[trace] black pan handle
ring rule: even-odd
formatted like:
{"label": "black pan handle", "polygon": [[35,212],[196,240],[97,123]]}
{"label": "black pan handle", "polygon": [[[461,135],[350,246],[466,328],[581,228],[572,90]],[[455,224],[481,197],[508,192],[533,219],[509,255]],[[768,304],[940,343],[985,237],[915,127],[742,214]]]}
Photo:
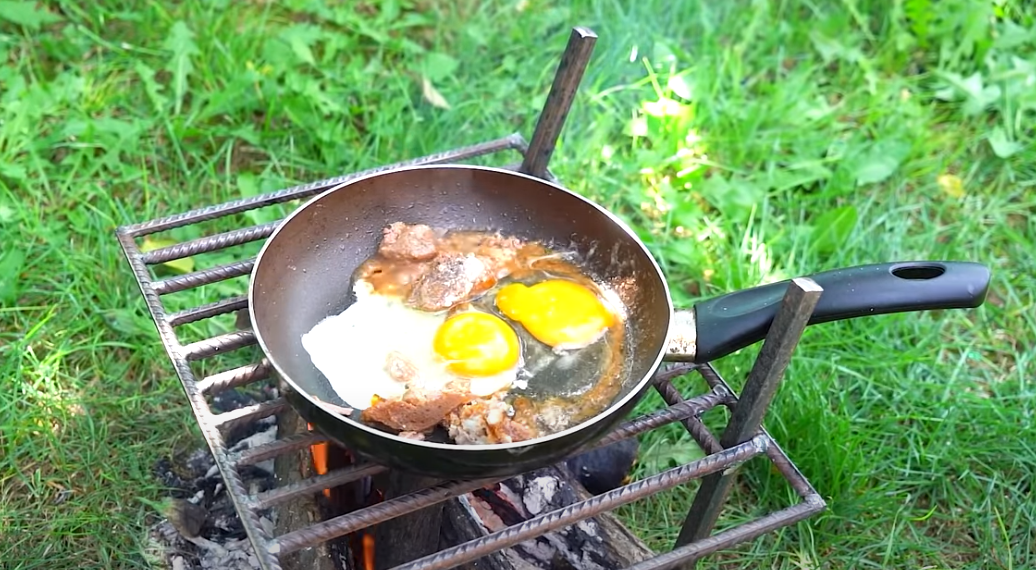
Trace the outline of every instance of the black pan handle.
{"label": "black pan handle", "polygon": [[[809,324],[814,324],[873,315],[940,309],[976,308],[984,302],[990,281],[990,270],[985,265],[971,262],[916,261],[859,266],[829,271],[809,276],[824,289]],[[700,363],[715,360],[764,339],[790,281],[782,281],[732,293],[698,303],[693,307],[695,328],[694,362]],[[680,360],[680,355],[671,355],[667,360]]]}

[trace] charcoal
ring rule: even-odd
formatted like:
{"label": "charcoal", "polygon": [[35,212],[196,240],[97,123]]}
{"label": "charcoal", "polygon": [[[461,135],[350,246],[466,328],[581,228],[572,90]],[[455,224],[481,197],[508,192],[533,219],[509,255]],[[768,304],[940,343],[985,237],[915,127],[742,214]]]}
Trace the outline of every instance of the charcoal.
{"label": "charcoal", "polygon": [[[154,475],[167,489],[166,494],[171,500],[170,507],[162,514],[166,517],[152,529],[151,538],[165,555],[166,567],[187,570],[225,569],[232,570],[256,570],[260,568],[245,531],[226,489],[226,485],[207,447],[203,445],[191,451],[161,458],[153,468]],[[250,493],[259,493],[277,486],[270,464],[262,464],[238,467],[245,490]],[[276,439],[276,425],[267,422],[254,422],[243,432],[253,432],[238,443],[240,450]],[[261,513],[266,525],[272,528],[276,514],[271,510]],[[255,400],[230,398],[222,401],[242,403]]]}
{"label": "charcoal", "polygon": [[252,395],[236,388],[232,388],[216,394],[212,398],[211,407],[215,413],[225,413],[258,403],[257,399]]}

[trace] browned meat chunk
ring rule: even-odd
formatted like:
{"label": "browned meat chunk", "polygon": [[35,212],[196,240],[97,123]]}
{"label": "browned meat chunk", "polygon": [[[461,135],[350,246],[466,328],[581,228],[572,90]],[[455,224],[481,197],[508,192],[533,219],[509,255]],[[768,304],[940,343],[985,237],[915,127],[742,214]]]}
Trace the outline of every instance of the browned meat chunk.
{"label": "browned meat chunk", "polygon": [[531,439],[536,436],[535,430],[508,414],[510,405],[497,398],[470,402],[451,413],[446,421],[449,436],[458,445],[509,443]]}
{"label": "browned meat chunk", "polygon": [[394,400],[380,400],[362,412],[362,420],[368,422],[376,422],[399,431],[423,432],[439,424],[448,413],[471,399],[471,395],[467,391],[446,389],[441,391],[429,392],[419,389],[410,389],[401,398]]}
{"label": "browned meat chunk", "polygon": [[410,307],[431,312],[443,311],[474,298],[494,286],[498,280],[546,254],[546,250],[539,244],[527,244],[517,237],[470,231],[452,232],[422,224],[409,225],[402,222],[395,222],[384,228],[377,256],[367,260],[358,270],[356,277],[370,282],[378,293],[403,296]]}
{"label": "browned meat chunk", "polygon": [[503,237],[499,235],[468,232],[458,232],[445,235],[440,250],[445,251],[470,252],[480,259],[485,267],[486,276],[494,281],[505,276],[516,268],[521,253],[530,254],[522,249],[526,247],[521,240],[515,237]]}
{"label": "browned meat chunk", "polygon": [[492,284],[486,285],[486,265],[473,255],[443,254],[436,261],[429,271],[416,282],[406,303],[416,309],[432,312],[443,311],[458,303],[465,301],[475,294],[488,288]]}
{"label": "browned meat chunk", "polygon": [[406,296],[412,288],[413,283],[426,273],[433,262],[429,261],[389,260],[379,255],[364,262],[357,270],[356,278],[370,283],[379,294],[395,296]]}
{"label": "browned meat chunk", "polygon": [[403,259],[417,261],[429,260],[437,256],[437,237],[433,229],[424,224],[408,225],[401,222],[395,222],[383,230],[383,237],[379,249],[380,254],[389,259]]}

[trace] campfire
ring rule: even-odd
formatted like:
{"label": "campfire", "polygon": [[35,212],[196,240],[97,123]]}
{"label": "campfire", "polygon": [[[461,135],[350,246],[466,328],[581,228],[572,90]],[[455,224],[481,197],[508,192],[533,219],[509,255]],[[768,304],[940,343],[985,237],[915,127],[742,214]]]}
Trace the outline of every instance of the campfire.
{"label": "campfire", "polygon": [[[710,408],[735,403],[729,388],[710,366],[678,365],[657,376],[656,389],[670,406],[623,424],[593,448],[560,463],[502,481],[432,481],[368,463],[315,432],[288,407],[282,406],[278,386],[255,391],[231,387],[212,398],[215,412],[238,419],[223,430],[234,438],[225,440],[224,458],[232,465],[231,478],[221,477],[214,458],[204,450],[161,461],[155,470],[180,500],[154,532],[173,568],[312,568],[320,570],[366,570],[401,567],[432,568],[460,567],[479,559],[479,568],[507,570],[521,568],[626,568],[660,558],[610,513],[615,507],[706,475],[718,473],[756,455],[766,455],[802,495],[804,502],[769,516],[769,520],[727,531],[725,539],[713,545],[734,544],[814,513],[824,505],[772,440],[763,434],[725,450],[698,418]],[[635,435],[680,420],[712,456],[634,483],[614,473],[628,474],[635,452]],[[670,380],[689,373],[698,373],[714,386],[711,392],[685,400]],[[585,468],[594,463],[618,468],[603,478]],[[260,537],[258,555],[250,532]],[[266,555],[273,564],[259,562]]]}
{"label": "campfire", "polygon": [[[733,398],[717,376],[717,391],[685,401],[671,387],[670,378],[697,368],[684,364],[659,377],[660,393],[674,400],[673,406],[625,424],[594,448],[560,463],[503,481],[449,482],[430,480],[392,471],[367,463],[316,433],[289,408],[275,407],[279,390],[274,386],[246,396],[243,388],[230,388],[212,399],[221,413],[239,416],[258,410],[280,411],[231,430],[236,439],[227,441],[228,458],[236,463],[245,503],[254,506],[243,520],[235,516],[233,490],[219,474],[212,456],[200,449],[183,457],[162,459],[155,471],[181,497],[169,518],[156,529],[156,539],[165,545],[172,566],[184,568],[263,568],[248,539],[246,520],[255,519],[259,531],[278,540],[273,547],[279,567],[327,570],[367,570],[397,567],[424,556],[482,542],[485,546],[462,553],[467,557],[487,551],[478,567],[496,569],[574,567],[625,568],[654,556],[641,540],[607,512],[608,501],[619,503],[622,494],[650,494],[759,453],[762,448],[749,446],[727,452],[728,460],[707,462],[657,480],[630,483],[615,473],[628,474],[637,448],[634,434],[682,419],[707,432],[696,416]],[[500,540],[500,549],[486,539],[514,533],[515,528],[532,536],[526,540]],[[543,515],[566,512],[575,524],[563,525],[565,519],[542,520]],[[588,472],[588,463],[616,468],[610,472]],[[384,519],[367,525],[357,519]]]}
{"label": "campfire", "polygon": [[[373,463],[334,442],[299,417],[286,398],[286,389],[260,354],[247,319],[238,318],[236,330],[191,342],[183,340],[183,326],[208,319],[247,315],[247,297],[212,298],[204,304],[173,310],[168,297],[220,281],[243,285],[255,261],[248,258],[171,277],[158,277],[151,268],[169,261],[212,251],[237,252],[236,246],[268,238],[277,224],[236,228],[239,212],[308,198],[363,172],[119,228],[118,236],[205,439],[205,447],[160,461],[155,474],[170,490],[172,500],[153,536],[170,568],[351,570],[477,568],[496,570],[564,568],[599,569],[677,567],[809,517],[825,508],[822,500],[761,426],[762,417],[820,291],[811,281],[793,281],[740,400],[710,364],[675,364],[659,370],[651,384],[667,405],[645,415],[628,418],[607,435],[563,460],[513,477],[454,481],[432,480]],[[517,135],[411,161],[405,164],[459,163],[481,156],[516,151],[542,175],[592,47],[593,32],[576,28],[531,144]],[[712,535],[712,531],[739,464],[754,458],[770,461],[800,495],[799,503]],[[617,508],[697,479],[703,480],[680,537],[670,552],[654,553],[610,513]],[[636,481],[628,479],[639,435],[673,422],[682,423],[708,456]],[[142,237],[204,222],[207,228],[226,224],[218,234],[146,252],[140,251]],[[732,409],[732,419],[722,435],[711,434],[700,417],[717,406]],[[688,398],[672,380],[696,374],[709,389]]]}

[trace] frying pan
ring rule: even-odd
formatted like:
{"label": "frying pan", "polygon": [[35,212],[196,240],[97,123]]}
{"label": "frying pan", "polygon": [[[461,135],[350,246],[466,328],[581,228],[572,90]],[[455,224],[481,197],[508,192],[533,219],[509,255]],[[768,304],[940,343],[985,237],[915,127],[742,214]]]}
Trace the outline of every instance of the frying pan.
{"label": "frying pan", "polygon": [[[709,362],[764,339],[789,282],[763,285],[700,302],[687,310],[675,311],[664,275],[644,244],[626,224],[604,208],[556,184],[509,170],[468,165],[434,165],[407,167],[365,176],[320,194],[289,215],[262,247],[252,273],[249,290],[250,315],[258,343],[276,372],[288,386],[286,397],[299,414],[330,439],[380,464],[417,474],[454,479],[505,477],[557,462],[607,433],[632,410],[647,389],[653,374],[663,361]],[[396,221],[453,229],[492,230],[540,242],[568,244],[579,252],[594,275],[614,288],[627,311],[628,333],[625,343],[631,360],[616,397],[606,409],[574,427],[543,437],[509,444],[463,445],[406,439],[359,421],[358,412],[348,418],[322,403],[347,406],[312,363],[300,338],[322,319],[343,312],[354,300],[351,278],[358,266],[377,251],[383,228]],[[977,307],[984,302],[991,272],[979,263],[923,261],[867,265],[823,272],[811,276],[824,290],[809,324],[887,313]]]}

